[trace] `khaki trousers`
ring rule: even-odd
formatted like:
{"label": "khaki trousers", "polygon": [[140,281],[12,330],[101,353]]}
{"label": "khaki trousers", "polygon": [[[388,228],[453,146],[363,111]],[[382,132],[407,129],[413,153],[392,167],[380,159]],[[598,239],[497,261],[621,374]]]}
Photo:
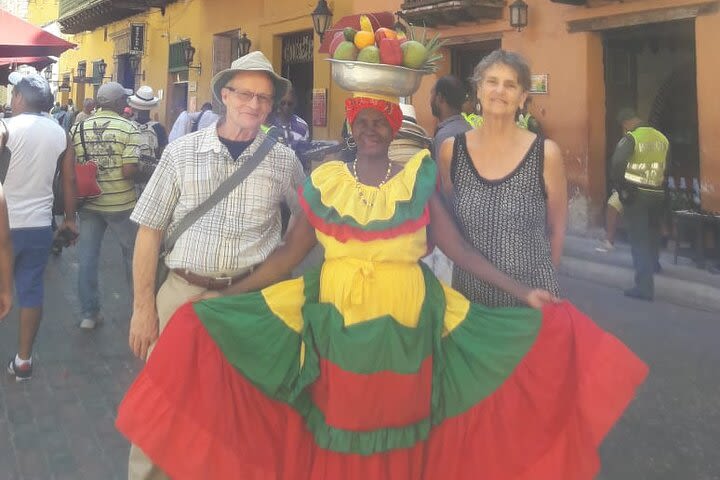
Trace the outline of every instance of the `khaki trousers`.
{"label": "khaki trousers", "polygon": [[[159,331],[162,332],[169,321],[173,313],[191,297],[204,293],[206,289],[190,284],[178,275],[171,271],[157,294],[156,303],[159,321]],[[170,478],[153,464],[151,460],[133,443],[130,450],[128,469],[128,480],[167,480]]]}

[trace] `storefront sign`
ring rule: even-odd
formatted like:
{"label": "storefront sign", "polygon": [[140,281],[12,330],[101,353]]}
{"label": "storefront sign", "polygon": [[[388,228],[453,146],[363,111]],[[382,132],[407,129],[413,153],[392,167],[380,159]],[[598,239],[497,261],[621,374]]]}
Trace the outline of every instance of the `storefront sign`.
{"label": "storefront sign", "polygon": [[140,53],[144,52],[144,42],[145,24],[132,24],[130,28],[130,52]]}
{"label": "storefront sign", "polygon": [[283,64],[286,65],[302,63],[313,63],[313,31],[283,37],[283,51],[282,56]]}
{"label": "storefront sign", "polygon": [[58,91],[61,92],[68,93],[71,91],[71,87],[68,85],[61,85],[58,87]]}
{"label": "storefront sign", "polygon": [[316,88],[312,90],[312,122],[313,126],[323,127],[327,126],[327,89]]}

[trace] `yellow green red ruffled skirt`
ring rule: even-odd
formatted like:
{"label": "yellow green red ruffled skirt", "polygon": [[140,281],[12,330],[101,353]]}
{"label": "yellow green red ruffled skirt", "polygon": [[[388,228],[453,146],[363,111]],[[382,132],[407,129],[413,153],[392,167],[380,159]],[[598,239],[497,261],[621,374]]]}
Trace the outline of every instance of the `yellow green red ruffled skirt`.
{"label": "yellow green red ruffled skirt", "polygon": [[[347,327],[335,306],[318,302],[319,271],[257,293],[186,304],[172,317],[153,354],[118,409],[117,427],[173,479],[396,479],[578,480],[592,478],[599,469],[597,446],[632,398],[648,369],[620,341],[604,332],[569,303],[548,307],[542,313],[526,309],[489,309],[464,303],[423,268],[426,292],[418,324],[411,329],[386,316]],[[282,313],[285,304],[302,301],[302,320]],[[448,330],[446,310],[466,311],[465,317]]]}

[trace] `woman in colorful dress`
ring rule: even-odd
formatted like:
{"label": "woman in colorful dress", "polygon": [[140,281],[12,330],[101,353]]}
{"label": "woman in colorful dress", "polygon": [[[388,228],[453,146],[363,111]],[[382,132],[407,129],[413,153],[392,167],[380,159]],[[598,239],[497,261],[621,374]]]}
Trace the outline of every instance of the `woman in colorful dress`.
{"label": "woman in colorful dress", "polygon": [[[512,52],[497,50],[484,58],[476,67],[473,79],[477,84],[477,98],[482,108],[483,121],[474,129],[448,140],[440,147],[438,160],[444,193],[451,199],[454,216],[464,237],[499,269],[522,283],[547,290],[556,295],[560,294],[556,272],[562,253],[567,219],[567,189],[562,156],[559,147],[553,142],[519,125],[516,120],[517,112],[525,106],[530,88],[530,68],[523,58]],[[518,299],[475,275],[462,265],[454,264],[452,286],[472,301],[493,307],[520,306]]]}
{"label": "woman in colorful dress", "polygon": [[[567,302],[559,303],[545,290],[532,290],[496,270],[461,238],[437,192],[437,168],[428,151],[419,152],[402,167],[391,163],[386,152],[403,119],[396,100],[360,95],[346,101],[346,112],[359,148],[354,163],[328,162],[315,170],[298,193],[305,215],[292,224],[289,240],[242,285],[249,290],[284,274],[303,253],[294,251],[292,236],[316,235],[326,252],[321,268],[253,293],[210,299],[184,305],[174,314],[146,365],[120,405],[116,426],[173,479],[360,480],[482,479],[493,480],[591,479],[600,468],[596,448],[634,395],[647,369],[620,341],[600,329]],[[490,309],[473,303],[438,281],[419,260],[428,250],[430,237],[457,263],[535,308]]]}

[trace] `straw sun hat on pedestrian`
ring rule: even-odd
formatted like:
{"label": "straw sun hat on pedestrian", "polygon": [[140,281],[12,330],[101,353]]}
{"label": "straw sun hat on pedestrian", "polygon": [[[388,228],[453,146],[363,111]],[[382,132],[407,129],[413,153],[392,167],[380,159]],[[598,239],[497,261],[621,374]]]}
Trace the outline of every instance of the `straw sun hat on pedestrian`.
{"label": "straw sun hat on pedestrian", "polygon": [[138,88],[136,92],[128,98],[128,105],[137,110],[150,110],[159,103],[159,98],[155,96],[152,87],[144,85]]}
{"label": "straw sun hat on pedestrian", "polygon": [[272,65],[262,52],[258,51],[253,51],[233,61],[230,68],[217,73],[213,78],[211,82],[211,88],[216,100],[222,102],[221,90],[230,80],[236,74],[240,72],[259,71],[263,71],[269,74],[274,86],[274,103],[277,104],[284,95],[290,86],[290,82],[274,72]]}

